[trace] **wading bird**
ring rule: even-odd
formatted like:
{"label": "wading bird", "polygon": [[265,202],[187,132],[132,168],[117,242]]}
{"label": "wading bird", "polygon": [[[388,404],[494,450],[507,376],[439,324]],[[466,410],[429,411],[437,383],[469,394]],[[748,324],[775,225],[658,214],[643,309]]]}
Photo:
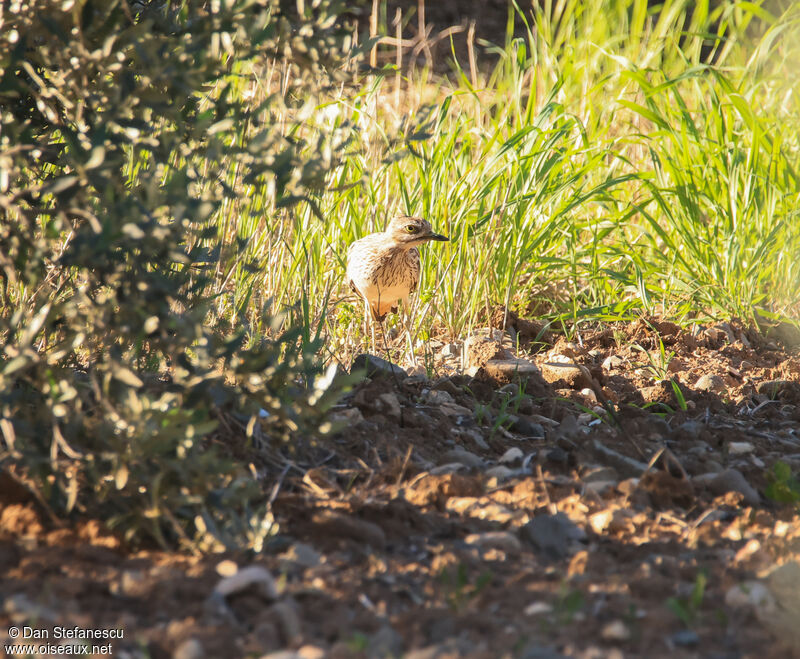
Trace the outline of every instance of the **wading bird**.
{"label": "wading bird", "polygon": [[[396,313],[400,300],[408,310],[407,297],[417,289],[420,275],[420,258],[418,246],[429,241],[449,241],[447,237],[433,232],[429,222],[418,217],[400,216],[392,220],[384,232],[372,233],[353,243],[348,250],[347,275],[351,289],[365,301],[365,332],[370,319],[382,323],[388,312]],[[374,347],[375,343],[373,326],[372,337]]]}

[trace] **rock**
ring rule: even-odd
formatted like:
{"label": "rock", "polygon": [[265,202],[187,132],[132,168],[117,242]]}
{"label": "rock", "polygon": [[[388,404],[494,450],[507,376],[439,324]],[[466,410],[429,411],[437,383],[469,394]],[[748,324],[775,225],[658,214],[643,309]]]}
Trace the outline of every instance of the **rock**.
{"label": "rock", "polygon": [[330,422],[333,424],[340,425],[343,427],[350,427],[364,420],[361,410],[355,407],[346,407],[348,408],[337,409],[332,412],[330,416]]}
{"label": "rock", "polygon": [[473,417],[473,411],[463,406],[453,403],[451,404],[443,404],[438,406],[438,409],[447,416],[458,419],[460,417],[472,419]]}
{"label": "rock", "polygon": [[545,456],[548,461],[557,464],[567,464],[569,460],[569,455],[563,448],[556,446],[548,451]]}
{"label": "rock", "polygon": [[317,532],[326,533],[334,537],[343,537],[378,548],[385,546],[386,540],[385,534],[382,528],[376,524],[353,516],[335,512],[325,509],[315,511],[311,519],[313,523],[317,525]]}
{"label": "rock", "polygon": [[592,388],[586,387],[588,388],[581,389],[579,393],[583,396],[588,400],[595,403],[597,402],[597,398],[596,394]]}
{"label": "rock", "polygon": [[444,357],[449,357],[456,358],[460,356],[461,352],[461,346],[457,343],[451,343],[453,342],[444,344],[441,350],[441,355]]}
{"label": "rock", "polygon": [[276,583],[269,571],[260,565],[252,565],[241,569],[235,574],[221,579],[214,588],[213,593],[218,596],[225,598],[242,591],[252,588],[267,601],[276,600],[279,594]]}
{"label": "rock", "polygon": [[504,385],[498,389],[498,393],[507,396],[511,398],[516,397],[519,393],[519,385],[513,382]]}
{"label": "rock", "polygon": [[399,657],[403,655],[403,640],[402,636],[386,623],[380,629],[368,638],[365,655],[369,657]]}
{"label": "rock", "polygon": [[638,477],[648,469],[647,464],[626,456],[605,446],[598,440],[594,440],[593,447],[598,456],[602,456],[604,462],[608,463],[612,466],[624,477]]}
{"label": "rock", "polygon": [[505,481],[514,476],[517,472],[502,465],[497,465],[486,470],[484,473],[486,477],[495,479],[499,482]]}
{"label": "rock", "polygon": [[456,405],[455,400],[451,394],[444,390],[430,389],[422,397],[426,404],[437,406],[444,405]]}
{"label": "rock", "polygon": [[742,474],[737,469],[728,469],[716,475],[708,483],[708,487],[711,492],[717,495],[721,495],[730,492],[738,492],[742,494],[747,505],[753,506],[758,504],[760,500],[758,492],[750,485]]}
{"label": "rock", "polygon": [[572,553],[573,544],[586,538],[586,532],[576,525],[563,513],[559,512],[554,515],[538,515],[520,529],[520,533],[524,539],[528,541],[536,552],[551,560],[558,560],[564,558]]}
{"label": "rock", "polygon": [[518,416],[512,415],[512,423],[509,429],[527,438],[545,438],[545,432],[543,426],[524,416],[520,415]]}
{"label": "rock", "polygon": [[451,397],[462,393],[458,386],[448,377],[442,377],[435,381],[430,389],[437,391],[442,391],[448,393]]}
{"label": "rock", "polygon": [[540,371],[536,364],[528,360],[511,356],[502,359],[496,358],[487,361],[483,366],[483,371],[488,378],[497,381],[504,381],[513,380],[519,378],[523,380],[532,376],[540,376]]}
{"label": "rock", "polygon": [[541,369],[541,374],[545,381],[552,384],[562,381],[571,389],[576,389],[591,388],[592,382],[592,378],[588,369],[584,366],[576,363],[567,356],[560,354],[555,354],[548,361],[543,363]]}
{"label": "rock", "polygon": [[488,451],[490,448],[480,431],[476,428],[454,428],[453,431],[459,436],[469,439],[475,446],[481,450]]}
{"label": "rock", "polygon": [[295,567],[306,568],[315,567],[321,564],[322,558],[320,554],[312,547],[304,543],[298,542],[293,544],[284,552],[278,558],[279,562],[284,568]]}
{"label": "rock", "polygon": [[489,501],[484,498],[472,497],[452,497],[446,501],[445,508],[447,511],[460,515],[464,515],[478,519],[496,522],[501,524],[505,524],[526,516],[526,512],[518,509],[512,512],[508,507]]}
{"label": "rock", "polygon": [[623,358],[617,355],[610,355],[603,361],[601,366],[605,370],[615,370],[621,368],[624,363]]}
{"label": "rock", "polygon": [[398,396],[392,392],[388,392],[378,395],[375,401],[375,408],[387,417],[395,421],[400,421],[402,413],[400,402]]}
{"label": "rock", "polygon": [[282,637],[286,645],[295,645],[302,636],[302,624],[295,603],[289,600],[277,602],[273,604],[270,610],[274,616],[278,625]]}
{"label": "rock", "polygon": [[463,350],[466,358],[465,363],[468,368],[482,368],[489,360],[496,359],[505,359],[510,353],[502,346],[503,334],[500,330],[494,330],[490,339],[487,331],[475,333],[465,339]]}
{"label": "rock", "polygon": [[470,545],[475,546],[484,551],[488,549],[497,549],[505,552],[508,554],[518,554],[523,549],[520,540],[513,534],[507,531],[498,531],[494,532],[487,532],[467,535],[465,542]]}
{"label": "rock", "polygon": [[600,481],[613,481],[615,482],[619,480],[619,476],[617,472],[613,467],[605,466],[587,466],[581,477],[584,483],[588,483]]}
{"label": "rock", "polygon": [[302,659],[326,659],[326,653],[324,649],[320,647],[312,645],[304,645],[297,650],[297,655]]}
{"label": "rock", "polygon": [[440,464],[452,462],[458,462],[470,468],[481,468],[485,465],[485,461],[480,457],[462,448],[458,447],[457,448],[449,450],[442,454],[439,460]]}
{"label": "rock", "polygon": [[201,659],[206,656],[204,649],[200,641],[195,638],[189,638],[181,643],[175,650],[172,656],[175,659]]}
{"label": "rock", "polygon": [[714,374],[707,374],[700,377],[695,384],[695,389],[702,391],[721,392],[725,390],[726,388],[725,382],[723,378]]}
{"label": "rock", "polygon": [[540,615],[549,613],[553,611],[553,606],[546,602],[542,601],[536,601],[526,606],[523,612],[525,615],[530,616]]}
{"label": "rock", "polygon": [[599,535],[603,533],[608,527],[610,525],[613,518],[613,511],[608,509],[589,515],[588,522],[594,532]]}
{"label": "rock", "polygon": [[118,579],[113,581],[109,585],[109,589],[112,595],[121,597],[140,598],[148,595],[151,589],[152,585],[144,572],[140,570],[124,570],[120,575]]}
{"label": "rock", "polygon": [[524,458],[524,454],[521,449],[516,447],[512,447],[505,451],[505,453],[500,457],[499,462],[501,464],[512,464],[519,461],[520,463]]}
{"label": "rock", "polygon": [[698,634],[694,631],[690,629],[683,629],[672,634],[669,638],[674,645],[681,647],[688,647],[697,645],[700,641]]}
{"label": "rock", "polygon": [[605,624],[601,631],[601,635],[604,640],[611,641],[628,641],[631,637],[631,631],[623,621],[619,620],[615,620]]}
{"label": "rock", "polygon": [[408,375],[406,371],[399,366],[377,356],[363,353],[357,356],[353,362],[351,371],[360,370],[365,371],[367,377],[373,378],[380,377],[396,377],[404,380]]}
{"label": "rock", "polygon": [[755,450],[755,446],[750,442],[730,442],[727,447],[729,455],[741,455],[750,453]]}
{"label": "rock", "polygon": [[800,627],[798,623],[800,619],[800,562],[792,560],[775,568],[763,579],[776,605],[773,610],[757,610],[758,617],[772,628],[777,637],[791,644],[795,652],[800,656]]}

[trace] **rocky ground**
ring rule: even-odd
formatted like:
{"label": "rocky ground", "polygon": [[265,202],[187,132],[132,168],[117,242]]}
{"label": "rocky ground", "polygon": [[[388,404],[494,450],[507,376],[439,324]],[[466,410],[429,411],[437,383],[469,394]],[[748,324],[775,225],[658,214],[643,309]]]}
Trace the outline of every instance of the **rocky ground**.
{"label": "rocky ground", "polygon": [[800,473],[800,357],[758,335],[731,324],[684,329],[659,319],[609,326],[554,339],[535,324],[509,314],[505,333],[488,326],[464,342],[433,344],[433,357],[409,374],[373,356],[356,360],[369,374],[332,413],[339,432],[321,443],[267,448],[250,455],[269,491],[276,486],[273,510],[279,529],[262,554],[197,557],[153,551],[132,552],[91,519],[68,530],[52,528],[33,503],[4,492],[0,514],[0,635],[11,625],[72,625],[124,629],[124,639],[114,642],[115,657],[406,657],[410,659],[457,657],[800,657],[800,485],[791,475]]}

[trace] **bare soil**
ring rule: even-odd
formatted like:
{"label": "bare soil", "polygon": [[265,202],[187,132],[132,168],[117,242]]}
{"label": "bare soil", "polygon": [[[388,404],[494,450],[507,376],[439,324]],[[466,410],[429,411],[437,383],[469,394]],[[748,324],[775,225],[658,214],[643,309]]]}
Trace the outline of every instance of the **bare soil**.
{"label": "bare soil", "polygon": [[[734,324],[686,330],[657,318],[583,332],[570,343],[562,337],[541,345],[522,319],[509,318],[524,355],[537,363],[544,376],[506,377],[487,366],[470,375],[367,378],[345,397],[333,415],[343,430],[320,442],[277,447],[247,456],[263,473],[265,493],[281,482],[273,509],[280,531],[259,555],[241,553],[201,557],[127,548],[96,520],[80,520],[58,529],[24,494],[3,486],[0,508],[0,630],[26,625],[123,629],[124,639],[114,642],[114,657],[258,657],[284,649],[287,657],[799,657],[800,590],[788,586],[800,565],[800,519],[797,502],[776,503],[770,473],[779,461],[800,472],[800,357]],[[213,589],[230,571],[256,565],[264,567],[276,578],[277,598],[251,587],[229,594],[224,607],[214,606]],[[454,358],[438,357],[437,371],[446,373]]]}

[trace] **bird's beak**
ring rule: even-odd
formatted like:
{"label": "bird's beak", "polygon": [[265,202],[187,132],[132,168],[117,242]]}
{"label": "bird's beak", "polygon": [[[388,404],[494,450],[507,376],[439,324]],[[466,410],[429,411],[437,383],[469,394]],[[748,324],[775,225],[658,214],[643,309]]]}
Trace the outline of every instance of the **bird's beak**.
{"label": "bird's beak", "polygon": [[427,241],[428,240],[439,241],[449,241],[449,238],[440,234],[435,233],[431,233],[426,236]]}

